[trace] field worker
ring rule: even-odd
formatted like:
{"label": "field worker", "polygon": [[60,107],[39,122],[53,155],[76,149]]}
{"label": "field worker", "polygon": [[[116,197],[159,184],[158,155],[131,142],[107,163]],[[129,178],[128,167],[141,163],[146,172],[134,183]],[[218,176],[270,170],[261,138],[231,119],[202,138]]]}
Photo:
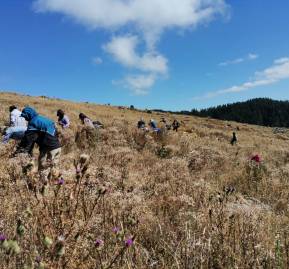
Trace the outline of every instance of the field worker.
{"label": "field worker", "polygon": [[83,125],[94,128],[95,127],[91,119],[87,117],[84,113],[80,113],[79,115],[79,119],[80,119]]}
{"label": "field worker", "polygon": [[149,123],[149,125],[152,129],[156,129],[157,127],[156,123],[154,119],[151,119]]}
{"label": "field worker", "polygon": [[5,143],[7,143],[8,142],[10,138],[17,140],[21,140],[22,139],[27,128],[27,124],[25,119],[22,116],[21,118],[21,113],[17,108],[17,107],[13,105],[9,107],[10,117],[10,127],[9,127],[5,130],[4,135],[2,142]]}
{"label": "field worker", "polygon": [[144,129],[145,127],[145,122],[143,118],[142,118],[138,121],[137,126],[137,128],[140,129]]}
{"label": "field worker", "polygon": [[180,127],[180,123],[175,119],[172,124],[172,127],[174,131],[178,132],[178,128]]}
{"label": "field worker", "polygon": [[157,125],[155,121],[156,120],[151,119],[149,123],[149,125],[152,129],[154,132],[159,133],[161,132],[161,129],[157,127]]}
{"label": "field worker", "polygon": [[56,132],[55,125],[53,121],[45,117],[38,114],[33,108],[29,107],[25,107],[20,115],[28,122],[27,132],[26,130],[25,134],[17,148],[15,154],[22,153],[27,153],[32,155],[33,149],[35,142],[39,147],[40,152],[39,157],[38,170],[41,178],[46,184],[48,179],[48,175],[52,168],[57,167],[60,159],[61,147],[57,137],[55,136]]}
{"label": "field worker", "polygon": [[58,122],[61,127],[64,128],[64,129],[69,127],[70,125],[70,121],[68,117],[63,110],[60,109],[58,110],[57,111]]}
{"label": "field worker", "polygon": [[232,144],[230,145],[233,145],[237,143],[237,139],[236,134],[237,133],[233,132],[233,136],[230,143]]}
{"label": "field worker", "polygon": [[160,122],[164,123],[165,125],[166,123],[166,119],[163,117],[162,117]]}

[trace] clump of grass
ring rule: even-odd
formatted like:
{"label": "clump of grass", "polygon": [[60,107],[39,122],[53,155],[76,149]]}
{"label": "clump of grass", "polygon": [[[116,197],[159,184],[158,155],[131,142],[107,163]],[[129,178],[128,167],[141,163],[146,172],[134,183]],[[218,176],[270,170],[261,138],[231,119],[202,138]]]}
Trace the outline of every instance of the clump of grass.
{"label": "clump of grass", "polygon": [[97,145],[100,139],[100,135],[97,129],[89,127],[82,127],[84,128],[79,128],[79,129],[76,133],[75,138],[75,142],[77,146],[80,150],[89,149],[94,149]]}

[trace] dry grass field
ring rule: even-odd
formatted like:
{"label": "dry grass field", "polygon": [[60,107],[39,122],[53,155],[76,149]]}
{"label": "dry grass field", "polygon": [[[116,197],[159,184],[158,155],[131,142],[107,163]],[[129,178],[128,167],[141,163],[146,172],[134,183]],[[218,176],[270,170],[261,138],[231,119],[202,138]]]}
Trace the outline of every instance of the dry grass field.
{"label": "dry grass field", "polygon": [[[268,128],[202,118],[136,111],[114,107],[71,102],[41,97],[30,97],[7,93],[0,93],[0,122],[3,126],[8,118],[8,106],[14,104],[21,108],[28,104],[38,111],[56,121],[56,109],[63,108],[72,120],[71,130],[61,133],[63,148],[59,176],[57,170],[47,189],[42,189],[35,166],[38,152],[36,148],[34,160],[24,156],[11,157],[15,146],[14,141],[0,147],[0,268],[69,268],[73,269],[90,268],[245,268],[289,268],[289,137],[286,133],[274,134],[272,128]],[[171,121],[176,117],[182,124],[178,133],[171,131],[159,134],[144,133],[136,129],[136,122],[141,116],[147,121],[151,118],[159,121],[162,116]],[[80,111],[104,124],[105,129],[93,130],[83,129],[77,117]],[[233,131],[237,132],[238,144],[233,146],[229,143]],[[255,154],[261,155],[261,163],[250,161],[250,157]],[[61,186],[58,181],[62,177],[65,183]]]}

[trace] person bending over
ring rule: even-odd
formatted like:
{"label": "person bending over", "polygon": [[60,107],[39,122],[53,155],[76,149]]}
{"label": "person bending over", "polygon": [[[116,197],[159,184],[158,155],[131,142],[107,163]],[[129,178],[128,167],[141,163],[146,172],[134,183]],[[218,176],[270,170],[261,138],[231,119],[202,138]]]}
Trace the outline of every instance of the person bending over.
{"label": "person bending over", "polygon": [[29,107],[25,107],[22,112],[21,116],[28,122],[27,130],[24,135],[14,154],[25,153],[32,155],[35,143],[39,146],[39,150],[38,169],[40,175],[40,179],[46,184],[48,180],[48,175],[52,168],[57,168],[60,160],[61,151],[61,147],[58,139],[55,134],[56,134],[56,130],[55,125],[53,121],[45,117],[38,114],[33,108]]}

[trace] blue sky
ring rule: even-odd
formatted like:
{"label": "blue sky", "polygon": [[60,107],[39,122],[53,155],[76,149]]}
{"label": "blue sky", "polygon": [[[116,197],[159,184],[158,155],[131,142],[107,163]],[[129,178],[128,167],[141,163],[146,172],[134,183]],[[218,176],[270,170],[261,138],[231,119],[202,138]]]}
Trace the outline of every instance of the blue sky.
{"label": "blue sky", "polygon": [[79,101],[88,101],[98,103],[110,103],[114,105],[134,105],[141,108],[157,108],[173,110],[189,110],[193,108],[201,108],[259,97],[270,97],[276,99],[289,99],[289,0],[168,0],[154,0],[125,2],[120,0],[10,0],[0,2],[0,89],[20,92],[33,95],[45,95]]}

